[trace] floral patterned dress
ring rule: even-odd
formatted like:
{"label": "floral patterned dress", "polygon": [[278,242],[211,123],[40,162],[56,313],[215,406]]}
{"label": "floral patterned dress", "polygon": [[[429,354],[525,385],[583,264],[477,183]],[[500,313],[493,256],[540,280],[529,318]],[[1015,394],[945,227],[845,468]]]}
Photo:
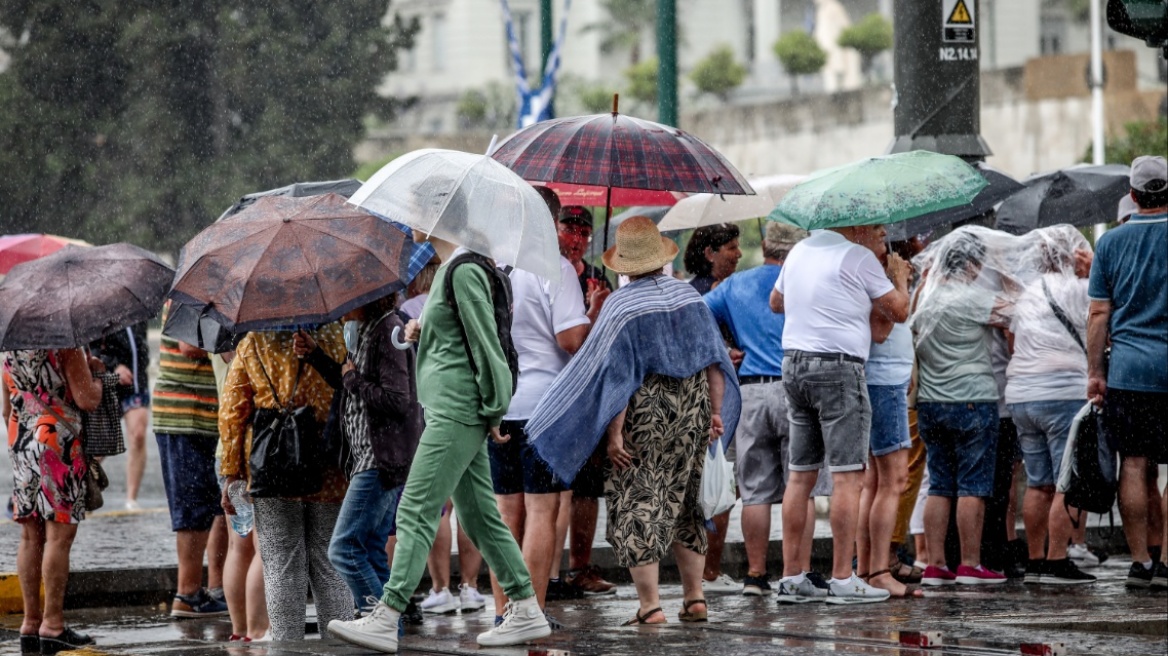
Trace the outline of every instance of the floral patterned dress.
{"label": "floral patterned dress", "polygon": [[9,420],[8,433],[14,480],[13,515],[16,521],[36,519],[61,523],[79,523],[84,517],[85,479],[87,468],[80,437],[81,413],[73,404],[56,351],[28,350],[3,353],[3,369],[14,411]]}

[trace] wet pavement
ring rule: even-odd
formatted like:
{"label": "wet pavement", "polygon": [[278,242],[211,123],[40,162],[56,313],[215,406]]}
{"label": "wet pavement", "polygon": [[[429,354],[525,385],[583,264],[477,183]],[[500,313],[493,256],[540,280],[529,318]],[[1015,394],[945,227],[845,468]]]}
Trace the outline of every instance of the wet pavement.
{"label": "wet pavement", "polygon": [[[727,656],[754,654],[820,654],[824,652],[907,656],[925,654],[970,655],[1020,654],[1022,643],[1065,643],[1067,654],[1120,655],[1168,654],[1168,594],[1125,591],[1121,583],[1128,563],[1114,560],[1093,571],[1102,579],[1095,585],[1061,589],[1010,584],[993,588],[953,588],[918,599],[848,607],[819,604],[781,607],[771,598],[749,598],[736,595],[710,597],[710,623],[682,625],[674,619],[682,603],[679,585],[663,586],[663,606],[672,623],[661,627],[621,627],[620,623],[632,617],[637,606],[633,587],[624,584],[615,596],[549,604],[549,611],[568,627],[533,645],[507,649],[478,649],[473,636],[490,627],[491,609],[467,615],[429,616],[421,627],[410,627],[401,644],[403,654],[489,654],[503,656],[550,656],[554,654],[647,656],[681,654],[717,654]],[[231,628],[225,619],[171,621],[161,606],[68,612],[68,621],[98,638],[99,647],[85,654],[196,656],[271,656],[315,654],[353,655],[371,652],[313,635],[303,641],[284,643],[225,643]],[[899,644],[900,632],[939,631],[943,646],[926,650]],[[0,654],[19,654],[15,633],[20,616],[9,616],[0,621],[7,639],[0,644]]]}

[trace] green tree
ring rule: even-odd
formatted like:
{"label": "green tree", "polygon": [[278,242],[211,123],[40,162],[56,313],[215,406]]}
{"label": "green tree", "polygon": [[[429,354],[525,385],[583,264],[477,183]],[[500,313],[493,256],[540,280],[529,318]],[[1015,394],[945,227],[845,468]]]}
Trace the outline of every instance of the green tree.
{"label": "green tree", "polygon": [[[1137,157],[1143,155],[1160,155],[1168,158],[1168,118],[1162,117],[1154,120],[1125,123],[1124,135],[1108,139],[1105,144],[1105,162],[1110,163],[1129,164]],[[1092,150],[1088,147],[1082,161],[1087,162],[1092,161]]]}
{"label": "green tree", "polygon": [[812,36],[806,32],[795,30],[782,35],[773,45],[773,51],[790,77],[793,92],[798,95],[798,77],[819,72],[827,62],[827,55]]}
{"label": "green tree", "polygon": [[582,28],[583,32],[599,31],[601,51],[607,53],[628,50],[630,54],[630,65],[636,65],[641,62],[641,43],[646,33],[655,27],[657,0],[600,0],[600,4],[607,16],[604,20],[586,25]]}
{"label": "green tree", "polygon": [[839,46],[856,50],[860,54],[862,71],[866,80],[871,81],[871,71],[873,62],[876,56],[892,47],[893,43],[893,29],[891,23],[879,13],[873,13],[864,17],[861,21],[843,30],[840,34],[837,42]]}
{"label": "green tree", "polygon": [[732,48],[728,45],[723,45],[710,52],[707,56],[696,64],[689,75],[696,86],[701,92],[711,94],[725,101],[731,91],[741,85],[745,79],[747,72],[746,67],[735,60]]}
{"label": "green tree", "polygon": [[25,0],[0,4],[0,35],[22,35],[0,43],[12,58],[0,81],[0,167],[13,173],[0,177],[4,231],[54,231],[100,243],[127,239],[153,249],[173,252],[240,195],[297,181],[340,177],[353,170],[352,147],[364,137],[364,120],[370,116],[389,117],[399,102],[379,97],[374,90],[396,66],[398,50],[410,46],[418,25],[396,19],[383,26],[387,3],[383,0],[355,0],[345,3],[312,3],[299,0],[207,0],[189,3],[156,3],[145,0],[95,0],[84,4],[62,0]]}
{"label": "green tree", "polygon": [[476,89],[471,89],[461,94],[456,106],[456,113],[463,128],[470,128],[481,127],[486,120],[488,108],[488,99],[484,93]]}
{"label": "green tree", "polygon": [[628,85],[626,92],[633,99],[652,106],[656,105],[658,97],[658,69],[659,63],[657,58],[651,58],[629,67],[624,72]]}

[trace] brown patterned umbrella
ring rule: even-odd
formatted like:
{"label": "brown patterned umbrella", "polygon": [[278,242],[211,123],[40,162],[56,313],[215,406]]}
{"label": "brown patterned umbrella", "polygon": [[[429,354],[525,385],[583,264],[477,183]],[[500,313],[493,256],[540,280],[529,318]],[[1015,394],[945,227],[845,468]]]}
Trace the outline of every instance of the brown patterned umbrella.
{"label": "brown patterned umbrella", "polygon": [[345,197],[335,194],[306,197],[271,196],[262,198],[236,215],[210,225],[184,246],[170,296],[180,302],[207,307],[206,312],[231,331],[257,330],[334,321],[350,310],[402,289],[409,282],[410,260],[417,247],[405,232],[389,222],[346,203]]}

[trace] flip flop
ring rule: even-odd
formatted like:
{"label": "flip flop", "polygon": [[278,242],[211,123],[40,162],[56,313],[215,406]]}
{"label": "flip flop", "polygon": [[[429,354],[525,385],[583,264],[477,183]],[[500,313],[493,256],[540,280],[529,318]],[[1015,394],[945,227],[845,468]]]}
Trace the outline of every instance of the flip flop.
{"label": "flip flop", "polygon": [[627,626],[646,625],[650,624],[649,619],[656,613],[663,612],[659,606],[648,611],[643,615],[639,613],[635,613],[635,617],[622,624],[622,626]]}
{"label": "flip flop", "polygon": [[[902,584],[905,585],[905,593],[898,595],[890,593],[890,598],[897,599],[917,599],[924,598],[924,593],[920,586],[916,584]],[[883,569],[870,574],[866,581],[884,574],[889,574],[895,580],[896,578],[889,569]]]}
{"label": "flip flop", "polygon": [[696,611],[692,612],[688,610],[692,605],[699,604],[707,605],[705,599],[692,599],[684,602],[683,609],[679,614],[680,621],[685,622],[706,622],[708,619],[708,610]]}

